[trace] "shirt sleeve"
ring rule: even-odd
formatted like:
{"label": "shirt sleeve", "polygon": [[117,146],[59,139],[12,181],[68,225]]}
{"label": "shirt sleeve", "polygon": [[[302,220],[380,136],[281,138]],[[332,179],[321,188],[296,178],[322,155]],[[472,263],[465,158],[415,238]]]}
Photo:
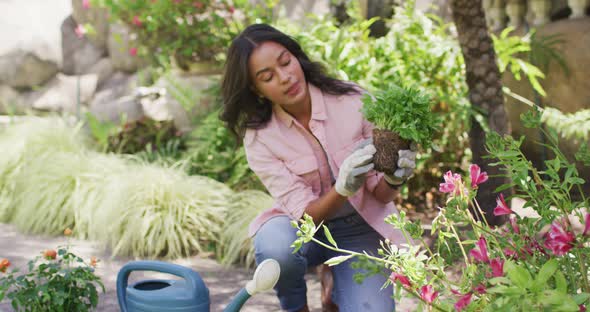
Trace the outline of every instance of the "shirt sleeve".
{"label": "shirt sleeve", "polygon": [[288,213],[293,220],[298,220],[303,216],[306,207],[313,201],[317,199],[310,185],[303,179],[296,174],[290,171],[282,160],[277,157],[265,144],[256,138],[256,130],[247,130],[244,140],[244,144],[247,160],[250,167],[259,178],[271,195],[281,207],[284,211]]}

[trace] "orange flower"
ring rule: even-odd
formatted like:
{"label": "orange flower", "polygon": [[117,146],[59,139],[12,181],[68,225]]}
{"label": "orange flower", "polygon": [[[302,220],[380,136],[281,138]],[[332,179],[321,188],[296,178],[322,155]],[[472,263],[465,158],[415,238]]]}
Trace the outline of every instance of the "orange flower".
{"label": "orange flower", "polygon": [[68,236],[72,234],[72,230],[70,228],[66,228],[64,231],[64,235],[67,236]]}
{"label": "orange flower", "polygon": [[44,251],[43,255],[47,260],[51,260],[56,259],[57,255],[57,253],[56,251],[52,249],[49,249]]}
{"label": "orange flower", "polygon": [[0,272],[5,273],[7,268],[11,265],[10,261],[7,259],[4,259],[0,260]]}
{"label": "orange flower", "polygon": [[93,267],[96,267],[98,262],[98,259],[94,256],[92,256],[90,261],[90,265]]}

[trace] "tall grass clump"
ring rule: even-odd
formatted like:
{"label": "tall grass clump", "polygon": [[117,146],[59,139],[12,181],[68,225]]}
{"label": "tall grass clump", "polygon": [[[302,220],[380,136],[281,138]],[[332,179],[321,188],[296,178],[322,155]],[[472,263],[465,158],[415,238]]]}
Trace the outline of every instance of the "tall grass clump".
{"label": "tall grass clump", "polygon": [[109,238],[107,244],[112,250],[113,255],[130,255],[138,257],[153,257],[174,258],[186,256],[206,250],[206,243],[215,241],[219,231],[232,192],[226,185],[209,178],[198,176],[188,176],[180,170],[149,165],[134,164],[126,170],[110,178],[107,187],[110,197],[102,206],[109,205],[97,213],[95,222],[105,225],[101,228],[94,228],[90,235],[100,237]]}
{"label": "tall grass clump", "polygon": [[[68,127],[64,120],[57,118],[36,118],[29,121],[9,125],[0,132],[0,155],[0,222],[11,222],[17,209],[17,194],[21,199],[27,192],[36,196],[40,189],[40,185],[34,185],[34,180],[27,181],[27,174],[42,174],[38,172],[33,172],[31,166],[37,166],[36,168],[43,171],[55,163],[45,158],[58,151],[78,155],[86,150],[86,145],[83,137],[79,135],[79,127]],[[61,159],[69,165],[76,156],[71,159]],[[42,158],[47,161],[43,165]]]}
{"label": "tall grass clump", "polygon": [[247,267],[251,267],[254,263],[254,251],[248,233],[249,223],[261,212],[272,205],[273,201],[271,196],[261,191],[255,190],[246,190],[233,195],[230,201],[230,205],[225,215],[225,221],[220,232],[219,242],[217,251],[218,257],[222,263],[226,265],[237,264]]}

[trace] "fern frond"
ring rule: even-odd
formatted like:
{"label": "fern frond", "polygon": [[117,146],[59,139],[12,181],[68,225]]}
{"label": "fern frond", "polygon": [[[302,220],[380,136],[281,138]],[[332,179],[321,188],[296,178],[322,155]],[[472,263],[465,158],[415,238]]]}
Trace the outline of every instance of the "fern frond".
{"label": "fern frond", "polygon": [[586,140],[589,138],[590,130],[590,109],[581,110],[575,113],[569,114],[565,114],[557,109],[549,107],[544,109],[541,119],[543,123],[550,127],[555,129],[561,136],[567,139],[573,138]]}

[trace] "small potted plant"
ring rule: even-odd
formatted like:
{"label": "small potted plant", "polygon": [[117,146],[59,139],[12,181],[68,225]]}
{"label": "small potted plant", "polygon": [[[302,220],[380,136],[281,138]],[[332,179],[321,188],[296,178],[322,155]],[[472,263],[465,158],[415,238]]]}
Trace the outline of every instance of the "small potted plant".
{"label": "small potted plant", "polygon": [[363,104],[362,112],[367,120],[375,125],[373,132],[373,142],[377,150],[374,157],[375,170],[389,174],[393,174],[397,167],[398,151],[404,149],[410,149],[410,144],[415,143],[425,148],[431,146],[433,135],[437,128],[437,120],[432,112],[430,97],[416,88],[392,84],[387,88],[373,95],[367,94],[362,98]]}

